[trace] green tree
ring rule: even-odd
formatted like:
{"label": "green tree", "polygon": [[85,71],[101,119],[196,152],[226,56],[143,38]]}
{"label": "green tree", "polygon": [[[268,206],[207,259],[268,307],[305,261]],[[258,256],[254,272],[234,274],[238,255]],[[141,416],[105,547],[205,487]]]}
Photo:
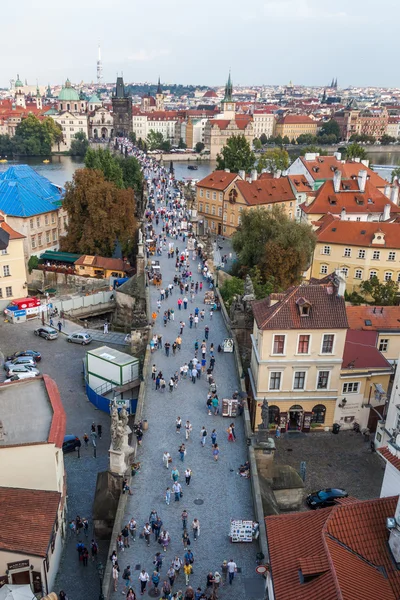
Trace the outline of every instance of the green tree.
{"label": "green tree", "polygon": [[377,277],[373,276],[370,280],[363,281],[360,285],[360,289],[361,293],[372,298],[375,305],[388,306],[392,306],[397,304],[398,292],[399,284],[392,280],[381,283]]}
{"label": "green tree", "polygon": [[281,208],[275,207],[268,211],[263,208],[243,211],[241,225],[233,236],[233,247],[238,256],[243,272],[248,271],[257,266],[260,271],[262,284],[273,281],[275,288],[285,289],[291,285],[300,281],[303,271],[308,268],[315,247],[316,237],[309,224],[299,223],[289,219]]}
{"label": "green tree", "polygon": [[91,148],[89,148],[86,153],[85,158],[85,167],[88,169],[100,170],[103,174],[106,180],[115,184],[119,189],[124,187],[122,170],[115,157],[108,149],[99,148],[95,150]]}
{"label": "green tree", "polygon": [[66,190],[63,205],[68,214],[67,235],[60,239],[61,249],[65,251],[91,255],[112,256],[117,242],[121,244],[124,254],[130,254],[133,248],[137,224],[134,216],[135,208],[134,193],[132,189],[123,190],[118,188],[114,183],[106,180],[102,172],[98,170],[85,168],[75,171],[72,182],[67,182],[65,186]]}
{"label": "green tree", "polygon": [[69,154],[73,156],[85,156],[89,147],[89,143],[86,136],[84,132],[77,132],[74,137],[74,138],[71,142],[71,146]]}
{"label": "green tree", "polygon": [[185,149],[187,148],[187,144],[184,141],[182,137],[179,139],[178,148],[181,149]]}
{"label": "green tree", "polygon": [[259,138],[262,145],[264,145],[268,143],[268,138],[266,134],[264,133],[262,133]]}
{"label": "green tree", "polygon": [[136,194],[140,194],[142,189],[143,179],[143,174],[138,161],[135,157],[131,156],[126,157],[126,158],[121,155],[115,157],[115,159],[122,171],[123,182],[124,188],[132,188]]}
{"label": "green tree", "polygon": [[335,140],[336,143],[340,138],[340,128],[338,123],[334,119],[330,119],[329,121],[323,124],[319,134],[317,135],[334,135],[336,139]]}
{"label": "green tree", "polygon": [[[393,183],[395,177],[397,177],[397,179],[400,179],[400,165],[399,167],[395,167],[392,171],[391,176],[391,182]],[[1,155],[1,150],[0,153]]]}
{"label": "green tree", "polygon": [[147,137],[147,143],[150,151],[151,150],[156,150],[160,149],[162,144],[164,140],[163,136],[161,132],[157,132],[153,130],[150,130]]}
{"label": "green tree", "polygon": [[63,132],[60,124],[59,124],[50,117],[48,117],[43,120],[41,124],[46,133],[49,137],[51,145],[57,144],[58,148],[58,152],[60,149],[60,144],[63,140]]}
{"label": "green tree", "polygon": [[171,143],[169,140],[165,140],[161,143],[160,148],[161,150],[166,153],[171,151]]}
{"label": "green tree", "polygon": [[195,149],[196,153],[201,153],[204,149],[205,146],[204,143],[200,142],[197,142],[195,146]]}
{"label": "green tree", "polygon": [[263,280],[263,276],[258,265],[255,265],[249,272],[250,277],[252,281],[255,295],[257,300],[262,299],[270,295],[274,291],[275,287],[275,282],[273,277],[269,277],[266,281]]}
{"label": "green tree", "polygon": [[231,277],[226,279],[220,288],[220,292],[225,304],[229,308],[235,295],[243,295],[244,291],[244,283],[243,279],[236,277]]}
{"label": "green tree", "polygon": [[367,158],[367,154],[365,148],[364,148],[357,143],[356,142],[349,144],[346,148],[346,159],[350,160],[355,158],[359,158],[363,160]]}
{"label": "green tree", "polygon": [[316,136],[314,136],[311,134],[302,134],[297,137],[297,143],[300,144],[309,144],[307,145],[314,144],[316,141]]}
{"label": "green tree", "polygon": [[283,171],[289,167],[290,161],[289,155],[287,151],[283,149],[279,148],[273,148],[275,149],[270,149],[265,152],[259,157],[257,165],[257,169],[260,174],[263,169],[265,169],[270,172]]}
{"label": "green tree", "polygon": [[260,150],[262,148],[262,144],[260,140],[261,139],[255,138],[253,141],[253,148],[256,150]]}
{"label": "green tree", "polygon": [[133,142],[131,143],[136,144],[136,133],[134,132],[130,132],[129,134],[129,138],[130,142]]}
{"label": "green tree", "polygon": [[317,146],[313,145],[310,145],[305,147],[301,150],[300,155],[303,156],[307,153],[318,153],[322,156],[327,155],[327,151]]}
{"label": "green tree", "polygon": [[52,145],[58,141],[62,135],[60,126],[54,122],[50,117],[41,122],[34,114],[30,114],[17,125],[14,138],[12,140],[12,150],[14,154],[27,155],[47,155],[51,154]]}
{"label": "green tree", "polygon": [[28,270],[30,275],[34,269],[37,269],[39,263],[39,259],[37,256],[33,255],[29,258],[28,263]]}
{"label": "green tree", "polygon": [[11,155],[12,155],[13,149],[12,140],[8,134],[4,135],[0,135],[0,158],[7,157]]}
{"label": "green tree", "polygon": [[380,139],[380,141],[382,145],[386,145],[391,144],[397,142],[397,138],[394,137],[386,134],[384,134]]}
{"label": "green tree", "polygon": [[251,149],[249,144],[244,135],[240,135],[229,137],[226,144],[222,149],[221,154],[217,154],[217,169],[222,170],[227,168],[232,172],[237,172],[242,169],[248,172],[253,168],[255,161],[255,156]]}
{"label": "green tree", "polygon": [[286,145],[290,144],[290,140],[288,136],[284,136],[282,140],[282,144],[285,145]]}

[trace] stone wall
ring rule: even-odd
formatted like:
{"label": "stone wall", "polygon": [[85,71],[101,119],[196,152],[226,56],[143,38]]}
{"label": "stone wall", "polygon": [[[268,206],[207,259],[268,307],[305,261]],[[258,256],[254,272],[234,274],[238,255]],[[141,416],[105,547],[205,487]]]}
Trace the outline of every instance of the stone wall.
{"label": "stone wall", "polygon": [[42,289],[47,286],[51,288],[56,288],[58,293],[69,294],[80,292],[89,292],[104,289],[109,289],[109,283],[108,279],[87,278],[70,274],[45,271],[37,269],[34,269],[31,274],[28,274],[28,283],[30,289]]}

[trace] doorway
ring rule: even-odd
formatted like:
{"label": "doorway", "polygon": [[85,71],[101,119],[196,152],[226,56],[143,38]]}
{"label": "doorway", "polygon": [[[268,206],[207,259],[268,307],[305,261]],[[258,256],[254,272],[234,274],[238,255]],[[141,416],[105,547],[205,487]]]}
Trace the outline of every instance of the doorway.
{"label": "doorway", "polygon": [[304,413],[303,408],[299,405],[293,405],[288,412],[289,417],[288,422],[288,430],[296,430],[301,431],[303,425]]}
{"label": "doorway", "polygon": [[218,223],[218,235],[221,235],[222,233],[222,227],[221,223]]}
{"label": "doorway", "polygon": [[12,573],[12,584],[18,585],[29,584],[30,584],[30,575],[29,570],[25,570],[27,571],[24,571]]}

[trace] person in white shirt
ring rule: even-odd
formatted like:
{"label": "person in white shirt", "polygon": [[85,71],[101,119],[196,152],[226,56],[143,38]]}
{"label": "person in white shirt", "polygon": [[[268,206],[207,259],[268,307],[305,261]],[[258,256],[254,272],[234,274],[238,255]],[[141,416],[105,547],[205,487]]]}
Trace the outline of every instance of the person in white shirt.
{"label": "person in white shirt", "polygon": [[192,426],[190,422],[191,421],[186,421],[185,428],[185,439],[188,440],[192,431]]}
{"label": "person in white shirt", "polygon": [[175,496],[175,501],[180,501],[180,496],[182,489],[180,484],[177,481],[173,483],[172,490],[174,492]]}
{"label": "person in white shirt", "polygon": [[228,569],[229,583],[230,584],[232,584],[235,574],[235,573],[237,570],[237,566],[233,559],[231,558],[227,564]]}
{"label": "person in white shirt", "polygon": [[170,453],[168,452],[164,452],[163,455],[163,461],[164,465],[167,469],[169,468],[170,458]]}
{"label": "person in white shirt", "polygon": [[145,569],[142,569],[138,579],[139,579],[141,587],[141,595],[143,595],[147,585],[147,583],[149,580],[149,576]]}

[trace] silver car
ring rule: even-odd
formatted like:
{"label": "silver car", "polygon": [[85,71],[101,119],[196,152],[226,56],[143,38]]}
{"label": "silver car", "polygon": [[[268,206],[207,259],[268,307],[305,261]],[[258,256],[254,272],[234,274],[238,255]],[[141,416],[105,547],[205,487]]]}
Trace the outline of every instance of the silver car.
{"label": "silver car", "polygon": [[4,369],[7,370],[11,367],[9,366],[28,365],[34,367],[36,366],[36,361],[31,357],[26,356],[22,356],[12,360],[6,361],[4,364]]}
{"label": "silver car", "polygon": [[7,369],[7,373],[8,377],[10,377],[14,374],[25,373],[30,372],[36,374],[34,375],[39,375],[40,371],[35,367],[28,365],[12,365]]}
{"label": "silver car", "polygon": [[67,336],[67,342],[72,343],[77,343],[82,345],[86,345],[90,343],[91,342],[93,338],[87,332],[81,331],[83,332],[76,332],[71,334]]}

